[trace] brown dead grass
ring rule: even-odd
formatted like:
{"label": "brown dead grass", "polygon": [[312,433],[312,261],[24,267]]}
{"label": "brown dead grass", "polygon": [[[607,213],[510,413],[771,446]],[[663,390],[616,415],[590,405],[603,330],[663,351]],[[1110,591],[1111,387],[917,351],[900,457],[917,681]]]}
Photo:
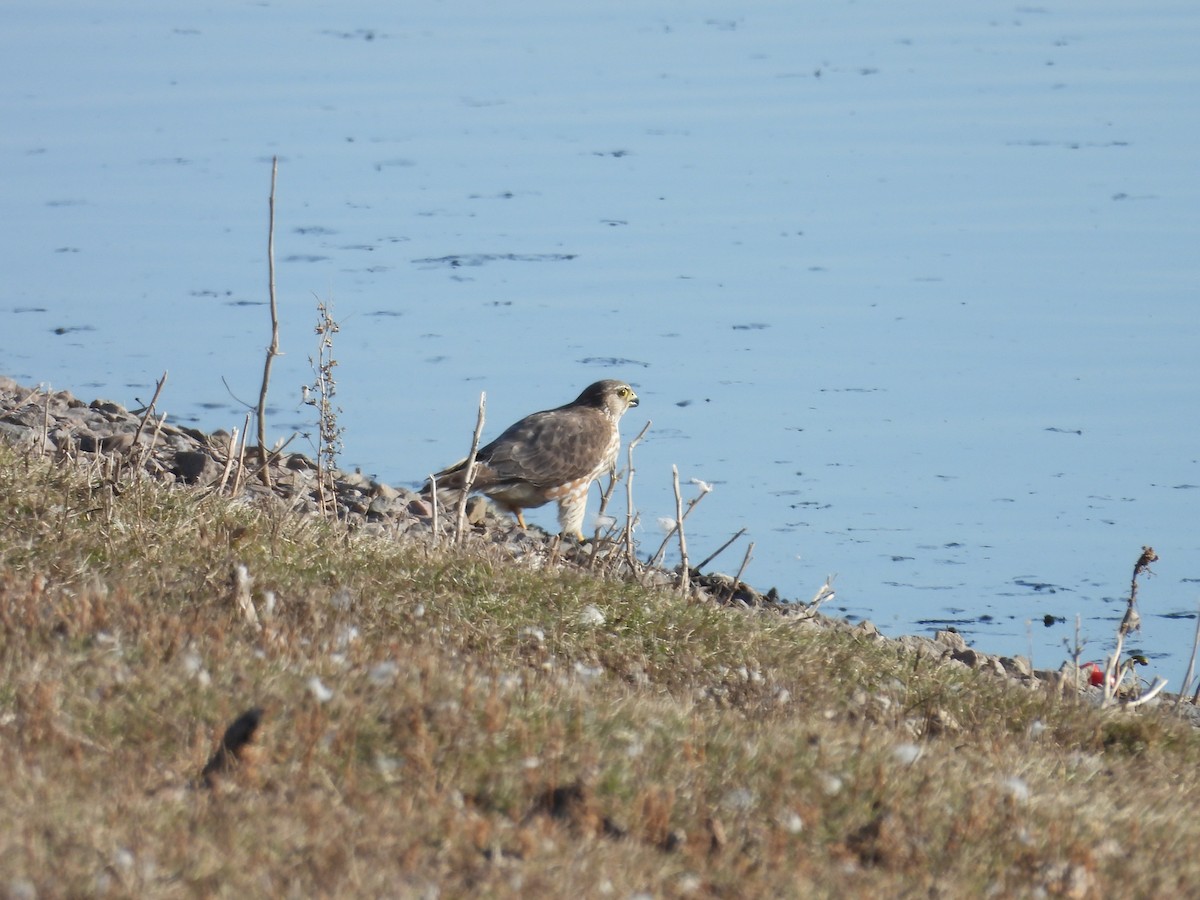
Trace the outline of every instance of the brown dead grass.
{"label": "brown dead grass", "polygon": [[[1192,730],[1157,714],[1117,715],[913,655],[867,637],[815,630],[780,617],[688,604],[673,594],[534,568],[487,550],[442,551],[349,535],[335,526],[143,482],[108,484],[94,474],[0,451],[0,767],[0,895],[531,897],[1029,896],[1150,896],[1193,893],[1200,884],[1197,766],[1200,741]],[[253,706],[265,710],[255,738],[204,785],[199,777],[231,722]],[[235,602],[234,567],[246,565],[262,629],[246,624]],[[589,604],[604,612],[604,625],[580,624]]]}

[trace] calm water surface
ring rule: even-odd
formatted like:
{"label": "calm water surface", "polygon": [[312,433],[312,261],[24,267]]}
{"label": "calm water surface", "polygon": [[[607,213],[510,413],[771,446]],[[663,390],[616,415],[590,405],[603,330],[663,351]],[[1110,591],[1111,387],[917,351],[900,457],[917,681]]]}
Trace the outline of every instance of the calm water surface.
{"label": "calm water surface", "polygon": [[[826,2],[562,4],[538,0],[501,13],[488,3],[216,2],[192,9],[132,0],[107,4],[10,2],[0,40],[0,191],[6,216],[0,370],[17,378],[136,405],[168,369],[167,414],[205,428],[238,426],[257,388],[268,331],[265,252],[270,157],[280,156],[276,249],[284,351],[273,382],[275,436],[311,428],[298,388],[309,380],[317,299],[331,301],[342,329],[336,340],[346,464],[405,485],[466,452],[480,391],[487,391],[489,435],[530,410],[561,404],[598,377],[628,378],[644,401],[626,421],[626,437],[654,420],[636,459],[646,549],[660,541],[656,518],[673,514],[669,467],[715,485],[688,523],[692,554],[701,558],[742,526],[756,543],[748,580],[805,600],[834,572],[840,610],[901,634],[956,623],[978,647],[1058,665],[1079,613],[1091,658],[1107,649],[1142,544],[1159,550],[1158,577],[1142,586],[1143,651],[1177,685],[1190,646],[1200,586],[1199,254],[1200,8],[1190,2],[950,3]],[[736,569],[745,540],[718,563]]]}

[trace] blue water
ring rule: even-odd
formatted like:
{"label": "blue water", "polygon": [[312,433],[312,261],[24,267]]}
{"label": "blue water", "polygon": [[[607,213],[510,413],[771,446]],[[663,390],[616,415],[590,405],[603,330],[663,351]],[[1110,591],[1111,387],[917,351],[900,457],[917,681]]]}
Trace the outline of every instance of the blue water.
{"label": "blue water", "polygon": [[[692,557],[704,557],[741,526],[750,532],[716,566],[733,571],[753,539],[748,581],[805,600],[834,572],[838,612],[872,619],[893,635],[956,622],[977,647],[1057,666],[1080,614],[1089,659],[1107,650],[1141,545],[1152,544],[1163,558],[1140,593],[1145,629],[1137,644],[1176,686],[1190,648],[1200,587],[1199,253],[1200,8],[1187,0],[1137,5],[1107,0],[1027,6],[925,2],[559,4],[536,0],[512,11],[484,3],[211,3],[194,9],[133,0],[106,4],[10,2],[0,40],[0,195],[6,220],[0,372],[135,406],[169,370],[162,406],[170,417],[206,428],[238,427],[257,390],[269,330],[265,255],[270,158],[280,157],[275,251],[285,353],[273,375],[273,436],[312,429],[299,387],[311,380],[317,300],[333,303],[345,465],[407,485],[466,452],[481,390],[488,392],[488,435],[528,412],[565,402],[598,377],[626,377],[643,398],[625,423],[626,437],[654,420],[635,461],[645,549],[659,544],[658,518],[674,514],[669,467],[715,486],[687,523]],[[530,517],[552,527],[551,509]]]}

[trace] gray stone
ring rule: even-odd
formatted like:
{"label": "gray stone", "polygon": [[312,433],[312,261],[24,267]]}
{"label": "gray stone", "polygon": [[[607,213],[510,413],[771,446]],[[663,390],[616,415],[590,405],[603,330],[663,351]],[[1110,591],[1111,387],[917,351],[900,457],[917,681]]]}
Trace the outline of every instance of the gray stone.
{"label": "gray stone", "polygon": [[948,630],[939,630],[935,635],[934,640],[950,649],[952,651],[962,651],[967,649],[967,643],[963,636],[957,632]]}

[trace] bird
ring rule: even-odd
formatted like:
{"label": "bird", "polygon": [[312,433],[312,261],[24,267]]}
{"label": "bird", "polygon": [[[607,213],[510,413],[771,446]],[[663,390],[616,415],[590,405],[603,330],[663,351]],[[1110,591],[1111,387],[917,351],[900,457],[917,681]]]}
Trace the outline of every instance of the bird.
{"label": "bird", "polygon": [[[482,492],[514,516],[521,529],[527,528],[522,511],[556,501],[560,532],[583,541],[582,527],[589,488],[601,474],[614,472],[620,445],[619,420],[625,412],[639,404],[639,397],[627,382],[607,378],[589,385],[569,404],[528,415],[504,430],[497,438],[477,451],[475,477],[470,490]],[[467,458],[433,475],[435,487],[462,491],[466,480]]]}

